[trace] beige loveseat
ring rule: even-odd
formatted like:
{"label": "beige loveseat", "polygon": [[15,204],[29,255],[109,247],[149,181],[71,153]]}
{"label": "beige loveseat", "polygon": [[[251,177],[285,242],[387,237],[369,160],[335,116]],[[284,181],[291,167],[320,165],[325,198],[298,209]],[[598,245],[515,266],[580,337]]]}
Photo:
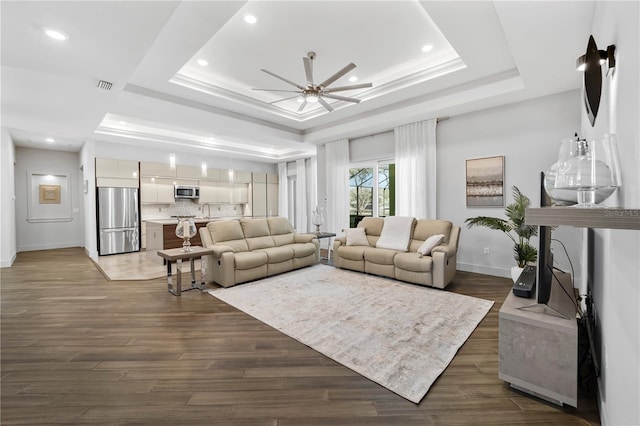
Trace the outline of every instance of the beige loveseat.
{"label": "beige loveseat", "polygon": [[[460,227],[454,225],[448,221],[423,219],[419,220],[413,219],[407,251],[395,250],[375,247],[383,230],[384,218],[365,218],[358,224],[358,228],[364,228],[368,245],[346,245],[346,237],[337,238],[333,244],[334,266],[338,267],[372,274],[385,276],[408,282],[440,288],[445,288],[452,280],[456,271],[456,257],[460,231]],[[444,234],[444,240],[432,250],[430,255],[423,255],[416,252],[425,240],[436,234]]]}
{"label": "beige loveseat", "polygon": [[214,282],[225,287],[273,275],[318,263],[320,258],[318,240],[314,234],[296,234],[287,219],[282,217],[273,217],[262,219],[249,219],[214,221],[199,230],[203,247],[213,248],[215,254],[202,257],[206,264],[206,282]]}

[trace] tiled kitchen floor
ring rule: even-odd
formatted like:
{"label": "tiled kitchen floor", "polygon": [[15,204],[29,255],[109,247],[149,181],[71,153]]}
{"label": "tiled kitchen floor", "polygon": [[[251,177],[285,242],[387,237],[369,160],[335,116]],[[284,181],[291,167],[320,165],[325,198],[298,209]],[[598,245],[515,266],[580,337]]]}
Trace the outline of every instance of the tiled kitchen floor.
{"label": "tiled kitchen floor", "polygon": [[[103,256],[99,256],[94,262],[100,271],[110,280],[144,280],[165,277],[167,273],[166,265],[162,265],[162,259],[158,257],[159,261],[152,261],[149,257],[150,254],[145,251],[140,252]],[[183,272],[190,272],[190,265],[189,261],[183,261]],[[200,265],[200,259],[195,260],[195,266],[199,271]],[[175,262],[172,266],[172,272],[175,273],[176,268]]]}

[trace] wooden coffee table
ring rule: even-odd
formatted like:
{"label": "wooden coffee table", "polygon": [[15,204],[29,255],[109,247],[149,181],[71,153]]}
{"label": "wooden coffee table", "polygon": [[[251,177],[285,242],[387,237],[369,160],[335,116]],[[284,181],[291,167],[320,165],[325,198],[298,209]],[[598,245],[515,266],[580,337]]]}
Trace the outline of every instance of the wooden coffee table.
{"label": "wooden coffee table", "polygon": [[[196,258],[200,258],[205,255],[209,255],[213,254],[213,249],[209,248],[205,248],[198,246],[192,246],[190,251],[186,252],[181,248],[168,249],[164,250],[158,250],[157,254],[166,260],[167,266],[168,291],[176,296],[181,296],[182,286],[182,261],[186,259],[190,259],[191,279],[191,287],[184,289],[184,291],[195,289],[204,290],[205,286],[206,272],[206,262],[203,258],[201,261],[201,285],[196,284],[194,262]],[[176,261],[176,282],[174,287],[173,281],[171,263]]]}

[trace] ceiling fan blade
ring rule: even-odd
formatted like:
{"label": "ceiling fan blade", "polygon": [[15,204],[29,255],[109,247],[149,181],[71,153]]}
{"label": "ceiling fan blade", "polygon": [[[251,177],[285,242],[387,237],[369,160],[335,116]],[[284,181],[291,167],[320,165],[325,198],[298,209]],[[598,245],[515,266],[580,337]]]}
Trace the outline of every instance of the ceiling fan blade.
{"label": "ceiling fan blade", "polygon": [[305,107],[307,104],[307,103],[306,99],[305,99],[298,109],[297,112],[301,112]]}
{"label": "ceiling fan blade", "polygon": [[296,96],[289,97],[282,99],[270,102],[269,103],[269,104],[273,104],[287,100],[294,99],[298,97],[300,95],[296,95]]}
{"label": "ceiling fan blade", "polygon": [[290,90],[272,89],[266,89],[256,88],[252,88],[252,90],[259,91],[267,91],[278,92],[297,93],[301,93],[298,91]]}
{"label": "ceiling fan blade", "polygon": [[328,88],[323,90],[324,93],[330,93],[340,91],[352,90],[356,89],[365,88],[369,88],[373,86],[373,84],[371,83],[362,83],[360,84],[352,85],[348,86],[344,86],[333,88]]}
{"label": "ceiling fan blade", "polygon": [[325,94],[322,96],[333,99],[346,101],[355,103],[359,103],[362,101],[361,100],[353,98],[340,96],[336,95],[329,94]]}
{"label": "ceiling fan blade", "polygon": [[276,74],[265,69],[262,69],[260,70],[270,75],[283,81],[300,89],[301,90],[305,90],[305,87],[303,87],[287,79]]}
{"label": "ceiling fan blade", "polygon": [[318,97],[318,102],[322,105],[330,112],[334,110],[322,97]]}
{"label": "ceiling fan blade", "polygon": [[313,86],[313,67],[311,59],[307,57],[302,57],[304,65],[305,73],[308,85]]}
{"label": "ceiling fan blade", "polygon": [[324,87],[326,87],[347,73],[356,67],[355,63],[350,63],[333,75],[320,84],[319,85],[319,86]]}

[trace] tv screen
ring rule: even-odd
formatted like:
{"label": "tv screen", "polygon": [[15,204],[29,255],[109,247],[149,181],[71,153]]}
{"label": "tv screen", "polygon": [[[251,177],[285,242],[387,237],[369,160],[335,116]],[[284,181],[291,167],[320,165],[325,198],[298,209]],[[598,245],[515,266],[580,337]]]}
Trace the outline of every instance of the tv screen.
{"label": "tv screen", "polygon": [[[553,255],[551,251],[551,234],[552,228],[548,226],[540,226],[538,234],[539,238],[538,251],[537,286],[537,303],[542,304],[547,304],[550,298],[553,275]],[[541,172],[540,183],[540,207],[548,207],[552,205],[552,200],[544,188],[544,181],[545,177],[544,172]]]}

